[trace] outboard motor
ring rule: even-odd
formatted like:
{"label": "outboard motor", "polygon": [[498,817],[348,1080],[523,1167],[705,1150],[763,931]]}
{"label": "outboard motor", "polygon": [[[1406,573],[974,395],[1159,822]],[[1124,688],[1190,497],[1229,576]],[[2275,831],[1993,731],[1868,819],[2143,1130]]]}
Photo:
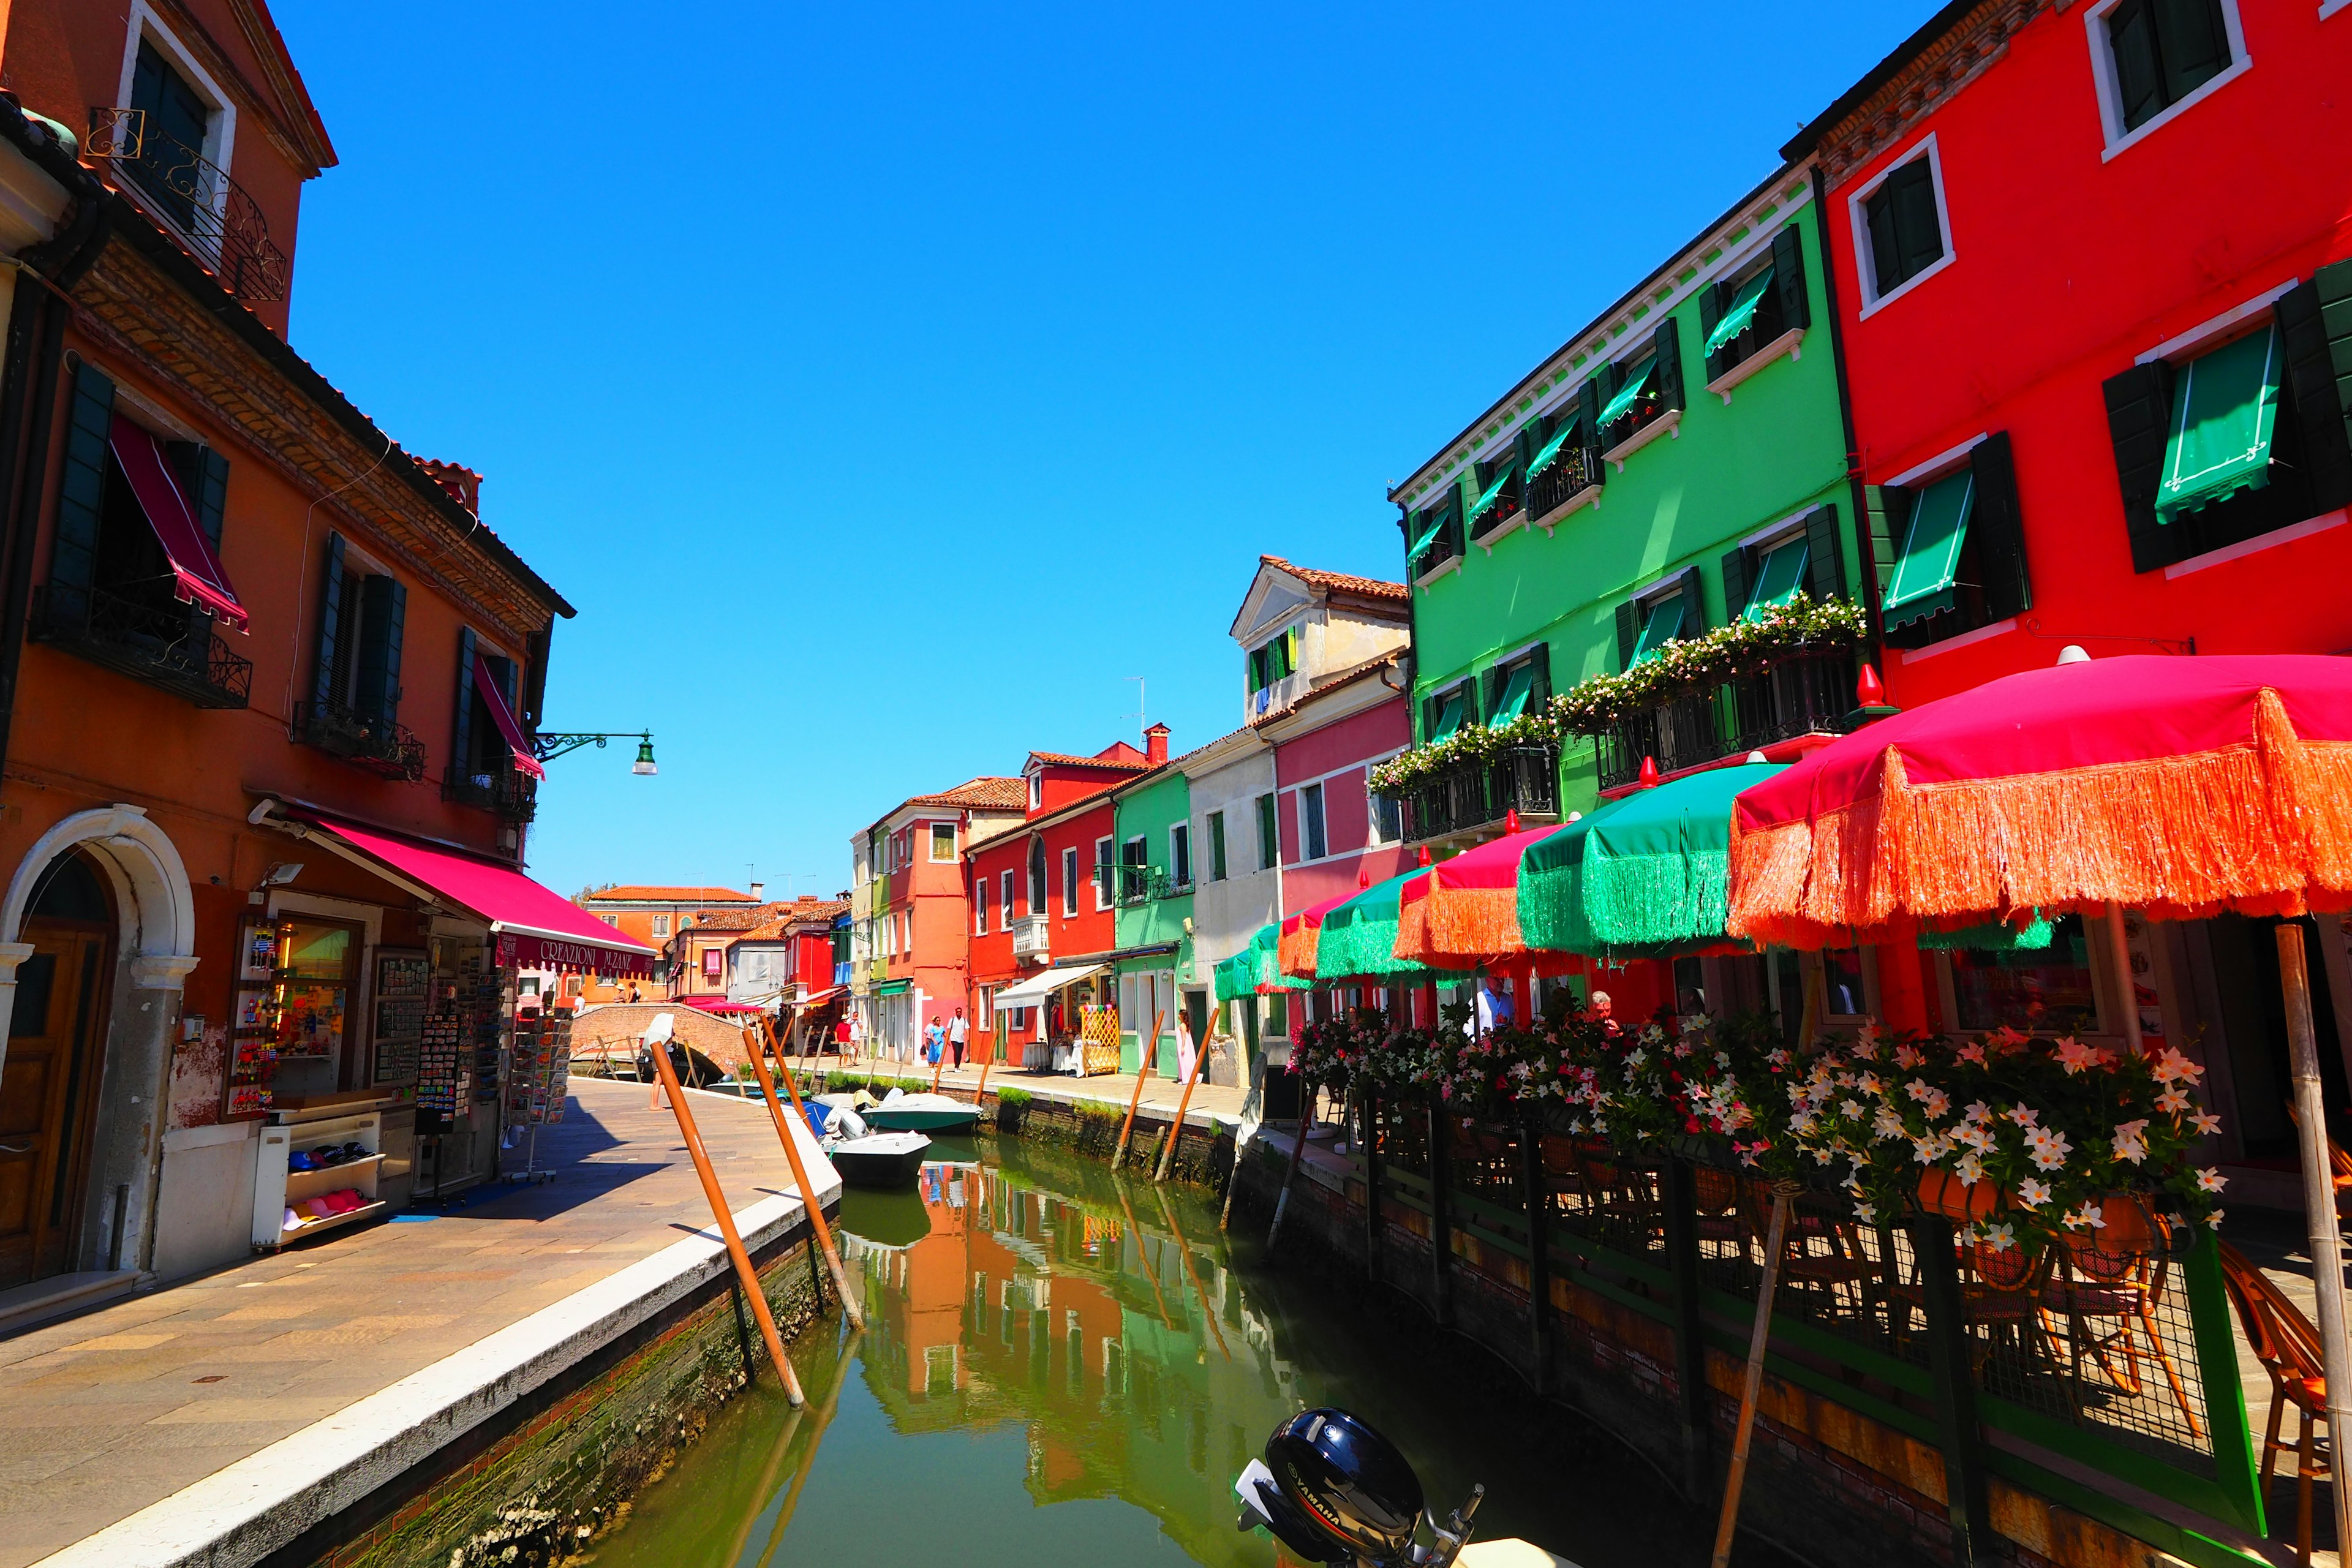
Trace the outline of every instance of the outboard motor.
{"label": "outboard motor", "polygon": [[[1443,1568],[1453,1562],[1472,1532],[1472,1520],[1485,1491],[1481,1484],[1444,1525],[1426,1510],[1419,1479],[1398,1448],[1367,1425],[1342,1410],[1321,1408],[1303,1412],[1278,1426],[1268,1439],[1262,1459],[1252,1461],[1234,1484],[1243,1505],[1237,1529],[1266,1528],[1301,1562],[1346,1568]],[[1427,1544],[1416,1541],[1416,1525],[1425,1523],[1432,1539]]]}

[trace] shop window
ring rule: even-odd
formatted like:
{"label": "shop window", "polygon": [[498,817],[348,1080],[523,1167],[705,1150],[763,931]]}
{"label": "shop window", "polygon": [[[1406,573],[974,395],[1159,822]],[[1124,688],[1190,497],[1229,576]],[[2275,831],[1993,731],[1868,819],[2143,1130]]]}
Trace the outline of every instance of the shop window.
{"label": "shop window", "polygon": [[2095,78],[2110,154],[2175,110],[2203,95],[2245,58],[2236,32],[2235,5],[2224,0],[2112,0],[2089,13]]}
{"label": "shop window", "polygon": [[1971,447],[1956,464],[1902,487],[1874,487],[1866,492],[1874,554],[1881,563],[1882,617],[1887,642],[1906,648],[1925,646],[2020,615],[2032,605],[2031,584],[2009,437],[1999,431]]}
{"label": "shop window", "polygon": [[362,942],[361,931],[344,923],[287,917],[277,923],[278,958],[271,1000],[271,1042],[283,1077],[286,1063],[311,1059],[330,1064],[329,1085],[339,1086],[350,1076],[345,1059],[351,1041],[349,1011]]}
{"label": "shop window", "polygon": [[1780,230],[1767,248],[1728,276],[1702,288],[1699,294],[1706,379],[1711,389],[1717,389],[1733,372],[1810,324],[1810,309],[1805,282],[1801,227],[1791,225]]}
{"label": "shop window", "polygon": [[1864,185],[1852,197],[1851,207],[1865,316],[1949,264],[1952,255],[1936,137],[1925,137],[1900,163]]}
{"label": "shop window", "polygon": [[2097,1032],[2100,1027],[2084,920],[2070,914],[2052,922],[2053,939],[2048,948],[1996,950],[1958,948],[1948,950],[1957,1025],[1962,1030],[1979,1031],[2008,1026],[2027,1033],[2059,1035]]}

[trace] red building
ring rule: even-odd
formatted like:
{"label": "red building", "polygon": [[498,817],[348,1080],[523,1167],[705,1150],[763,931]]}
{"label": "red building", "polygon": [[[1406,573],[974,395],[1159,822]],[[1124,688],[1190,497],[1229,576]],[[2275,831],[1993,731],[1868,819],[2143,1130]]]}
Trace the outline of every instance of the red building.
{"label": "red building", "polygon": [[[1167,761],[1167,730],[1156,725],[1147,735],[1147,751],[1119,742],[1090,756],[1032,752],[1024,769],[1026,822],[967,856],[972,984],[977,996],[972,1016],[981,1027],[992,1029],[1016,1063],[1034,1046],[1043,1063],[1046,1048],[1075,1035],[1086,1006],[1108,1000],[1107,967],[1117,951],[1114,871],[1117,844],[1110,789]],[[1000,1015],[996,997],[1017,989],[1018,999]]]}
{"label": "red building", "polygon": [[911,1060],[931,1018],[948,1026],[958,1009],[971,1008],[964,856],[974,846],[1021,826],[1027,789],[1019,779],[982,776],[941,792],[911,797],[866,831],[866,861],[860,877],[870,875],[872,956],[880,962],[868,995],[868,1037],[886,1054]]}
{"label": "red building", "polygon": [[[2352,16],[2342,5],[2227,0],[2165,5],[1989,1],[1949,5],[1802,133],[1787,155],[1817,161],[1849,388],[1858,510],[1871,517],[1888,700],[1907,707],[2054,660],[2069,643],[2092,655],[2342,651],[2352,647],[2352,598],[2328,588],[2352,574],[2352,457],[2343,392],[2352,388],[2352,145],[2337,107],[2352,54]],[[2070,930],[2041,958],[1960,953],[1876,958],[1853,988],[1890,1020],[1963,1030],[2063,1014],[2084,1032],[2117,1035],[2124,1006],[2137,1007],[2149,1032],[2205,1052],[2228,1141],[2220,1154],[2256,1165],[2291,1154],[2273,942],[2262,922],[2235,919],[2146,927],[2131,917],[2126,979],[2103,934]],[[2311,922],[2312,972],[2333,991],[2319,1018],[2333,1104],[2346,1103],[2342,1045],[2352,1045],[2352,974],[2337,920]],[[2230,1191],[2261,1202],[2259,1176]]]}

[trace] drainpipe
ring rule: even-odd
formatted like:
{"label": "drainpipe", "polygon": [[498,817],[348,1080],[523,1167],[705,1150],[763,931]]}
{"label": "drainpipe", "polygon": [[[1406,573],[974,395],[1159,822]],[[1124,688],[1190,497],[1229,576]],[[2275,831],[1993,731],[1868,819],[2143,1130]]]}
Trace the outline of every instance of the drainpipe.
{"label": "drainpipe", "polygon": [[0,540],[5,541],[5,588],[0,588],[0,766],[5,766],[28,616],[29,581],[37,542],[57,404],[63,333],[71,306],[59,296],[89,270],[108,240],[101,216],[110,193],[97,176],[76,161],[74,139],[63,127],[26,118],[13,95],[0,94],[0,142],[7,142],[72,194],[72,217],[52,238],[28,248],[16,260],[16,277],[5,356],[0,362]]}

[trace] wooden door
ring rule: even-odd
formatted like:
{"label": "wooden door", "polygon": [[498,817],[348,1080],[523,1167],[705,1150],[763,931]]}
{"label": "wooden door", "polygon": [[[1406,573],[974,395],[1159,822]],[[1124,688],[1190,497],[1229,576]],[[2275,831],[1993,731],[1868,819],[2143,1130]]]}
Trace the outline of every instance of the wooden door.
{"label": "wooden door", "polygon": [[33,920],[23,931],[36,951],[21,963],[5,1063],[0,1068],[0,1289],[65,1270],[81,1209],[99,1082],[105,995],[101,983],[109,935],[85,927]]}

